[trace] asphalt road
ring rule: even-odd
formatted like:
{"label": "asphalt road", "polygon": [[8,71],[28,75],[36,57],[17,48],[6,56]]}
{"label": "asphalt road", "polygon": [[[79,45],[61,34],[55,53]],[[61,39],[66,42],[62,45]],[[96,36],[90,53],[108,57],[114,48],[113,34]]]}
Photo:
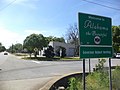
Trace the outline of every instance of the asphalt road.
{"label": "asphalt road", "polygon": [[[82,72],[82,61],[38,61],[26,60],[22,60],[10,54],[8,55],[3,55],[3,53],[1,53],[0,56],[0,68],[3,70],[0,70],[0,90],[37,90],[35,89],[29,89],[31,88],[26,89],[22,89],[18,87],[20,89],[16,89],[14,84],[10,86],[8,84],[11,82],[14,83],[14,81],[18,80],[19,81],[20,79],[20,82],[27,80],[28,81],[27,84],[30,85],[29,80],[33,80],[35,82],[34,80],[38,80],[39,78],[39,80],[37,84],[39,83],[39,88],[41,84],[41,86],[51,79],[57,76],[61,76],[67,74],[77,72]],[[91,59],[91,70],[93,70],[93,69],[98,62],[98,59]],[[119,59],[115,59],[113,60],[112,61],[112,66],[116,65],[120,65],[120,61]],[[88,64],[88,60],[86,60],[86,72],[88,72],[89,68]],[[108,59],[107,62],[106,61],[105,66],[108,66]],[[7,85],[9,86],[4,86],[3,86],[3,82]],[[8,89],[4,89],[4,88],[9,87]],[[25,82],[23,86],[25,87],[26,83],[25,85]],[[35,86],[36,83],[34,83],[34,86]],[[24,88],[21,86],[20,86],[20,87]],[[10,89],[9,89],[10,87],[12,88]]]}

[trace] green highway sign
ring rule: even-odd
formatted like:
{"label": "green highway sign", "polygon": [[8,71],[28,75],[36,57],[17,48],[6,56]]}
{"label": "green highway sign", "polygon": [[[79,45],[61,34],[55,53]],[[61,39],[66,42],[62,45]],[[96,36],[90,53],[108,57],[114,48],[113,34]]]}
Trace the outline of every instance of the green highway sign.
{"label": "green highway sign", "polygon": [[100,16],[88,14],[83,13],[79,13],[78,16],[79,26],[79,30],[80,46],[80,58],[108,58],[112,57],[112,38],[111,23],[111,18]]}

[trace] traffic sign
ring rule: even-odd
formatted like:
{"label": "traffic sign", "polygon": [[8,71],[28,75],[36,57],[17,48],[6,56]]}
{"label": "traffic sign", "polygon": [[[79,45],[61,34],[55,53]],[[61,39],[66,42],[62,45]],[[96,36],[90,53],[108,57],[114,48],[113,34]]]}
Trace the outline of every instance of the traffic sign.
{"label": "traffic sign", "polygon": [[79,26],[79,30],[80,46],[80,58],[108,58],[112,57],[112,38],[111,23],[111,18],[95,15],[87,14],[83,13],[79,13],[78,16]]}

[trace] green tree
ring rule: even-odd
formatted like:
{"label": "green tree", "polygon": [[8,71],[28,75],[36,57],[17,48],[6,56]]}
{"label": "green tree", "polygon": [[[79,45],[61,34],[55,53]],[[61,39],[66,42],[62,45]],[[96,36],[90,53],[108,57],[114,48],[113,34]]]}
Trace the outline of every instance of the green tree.
{"label": "green tree", "polygon": [[51,41],[64,42],[65,44],[65,39],[62,37],[60,38],[52,36],[48,36],[50,37],[45,37],[45,39],[48,45],[50,41]]}
{"label": "green tree", "polygon": [[2,45],[2,43],[0,43],[0,52],[2,52],[6,50],[5,46]]}
{"label": "green tree", "polygon": [[8,51],[12,53],[21,53],[23,49],[23,45],[19,43],[15,44],[16,45],[11,44],[13,45],[9,47]]}
{"label": "green tree", "polygon": [[[41,34],[32,34],[28,36],[27,36],[23,43],[23,47],[27,49],[30,54],[31,57],[31,53],[35,52],[36,47],[38,50],[43,50],[41,49],[45,46],[47,46],[45,39],[45,37]],[[34,53],[36,54],[38,53]],[[36,56],[37,55],[35,55],[35,56]]]}
{"label": "green tree", "polygon": [[112,26],[113,38],[113,44],[114,52],[120,52],[120,26]]}
{"label": "green tree", "polygon": [[9,48],[8,51],[8,52],[12,53],[16,53],[14,52],[16,51],[14,47],[16,46],[12,44]]}
{"label": "green tree", "polygon": [[16,50],[16,53],[18,53],[22,52],[23,48],[23,45],[19,43],[18,43],[14,45],[14,49]]}

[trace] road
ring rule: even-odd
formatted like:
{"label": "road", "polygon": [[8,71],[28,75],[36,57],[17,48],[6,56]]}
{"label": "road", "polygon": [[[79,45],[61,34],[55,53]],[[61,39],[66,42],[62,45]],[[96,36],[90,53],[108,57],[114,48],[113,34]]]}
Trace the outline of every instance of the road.
{"label": "road", "polygon": [[[8,55],[3,55],[3,53],[1,53],[0,56],[0,67],[2,70],[0,72],[0,90],[23,90],[23,89],[20,88],[24,88],[24,90],[38,90],[38,89],[50,80],[57,76],[61,76],[67,74],[77,72],[82,72],[82,61],[40,61],[26,60],[22,60],[10,54]],[[98,62],[98,59],[91,59],[91,70],[93,70],[93,69]],[[113,60],[112,61],[112,66],[116,65],[120,65],[120,61],[119,59],[115,59]],[[86,60],[86,69],[87,73],[89,69],[88,66],[88,60]],[[106,61],[105,66],[108,66],[108,59],[107,62]],[[17,84],[19,86],[15,86],[16,81],[18,81]],[[36,89],[36,84],[38,88]],[[27,88],[26,86],[27,84]],[[22,84],[19,84],[20,83]]]}

